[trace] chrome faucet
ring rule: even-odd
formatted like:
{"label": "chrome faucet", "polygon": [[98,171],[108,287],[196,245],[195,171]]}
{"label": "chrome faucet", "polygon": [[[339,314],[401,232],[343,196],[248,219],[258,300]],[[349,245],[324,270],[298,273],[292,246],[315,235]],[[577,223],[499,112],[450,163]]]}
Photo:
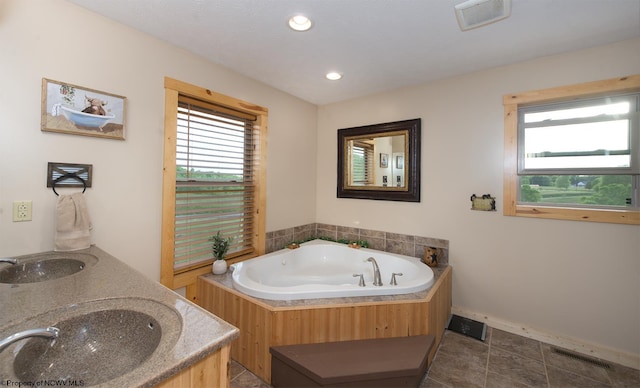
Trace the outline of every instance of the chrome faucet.
{"label": "chrome faucet", "polygon": [[376,261],[373,257],[368,257],[367,261],[372,263],[373,264],[374,272],[374,280],[373,285],[376,286],[381,286],[383,285],[380,272],[378,265]]}
{"label": "chrome faucet", "polygon": [[7,263],[15,265],[17,264],[17,259],[11,258],[0,258],[0,263]]}
{"label": "chrome faucet", "polygon": [[31,337],[39,337],[50,338],[54,339],[59,337],[59,329],[54,327],[49,327],[45,328],[35,329],[22,331],[9,336],[4,339],[0,340],[0,353],[12,344],[20,340]]}

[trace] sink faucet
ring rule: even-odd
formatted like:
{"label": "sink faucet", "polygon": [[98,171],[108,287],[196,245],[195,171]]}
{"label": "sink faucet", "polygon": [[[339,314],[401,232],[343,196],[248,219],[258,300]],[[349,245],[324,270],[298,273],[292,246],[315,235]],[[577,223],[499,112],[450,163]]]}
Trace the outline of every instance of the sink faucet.
{"label": "sink faucet", "polygon": [[383,285],[380,272],[378,265],[376,261],[373,257],[368,257],[367,261],[372,263],[373,264],[374,272],[374,280],[373,285],[376,286],[381,286]]}
{"label": "sink faucet", "polygon": [[59,334],[59,329],[55,327],[48,327],[46,328],[35,329],[22,331],[9,336],[4,339],[0,340],[0,353],[12,344],[20,340],[31,337],[58,338]]}
{"label": "sink faucet", "polygon": [[17,259],[11,258],[0,258],[0,263],[9,263],[14,265],[17,264]]}

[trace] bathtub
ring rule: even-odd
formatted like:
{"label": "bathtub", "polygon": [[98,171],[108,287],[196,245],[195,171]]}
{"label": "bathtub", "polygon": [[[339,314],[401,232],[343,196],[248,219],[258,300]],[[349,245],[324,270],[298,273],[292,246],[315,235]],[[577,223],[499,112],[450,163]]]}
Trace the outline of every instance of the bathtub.
{"label": "bathtub", "polygon": [[[232,281],[234,288],[250,296],[274,300],[288,300],[405,294],[418,292],[430,288],[434,281],[434,274],[430,267],[413,257],[383,252],[365,248],[355,249],[342,244],[319,240],[303,243],[298,249],[285,249],[232,265]],[[374,271],[372,263],[366,260],[372,256],[379,265],[383,286],[373,286]],[[392,273],[402,273],[402,276],[396,276],[397,285],[390,285]],[[353,274],[363,274],[365,286],[359,286],[359,278]]]}
{"label": "bathtub", "polygon": [[72,122],[77,125],[89,127],[96,127],[101,129],[107,124],[109,120],[110,120],[116,117],[113,115],[97,115],[86,113],[69,108],[64,106],[60,106],[61,111],[64,117],[68,120]]}

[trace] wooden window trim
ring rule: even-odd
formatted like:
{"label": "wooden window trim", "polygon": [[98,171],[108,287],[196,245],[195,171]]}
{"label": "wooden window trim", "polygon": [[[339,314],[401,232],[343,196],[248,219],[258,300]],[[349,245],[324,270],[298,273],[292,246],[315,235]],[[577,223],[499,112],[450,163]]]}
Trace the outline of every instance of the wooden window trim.
{"label": "wooden window trim", "polygon": [[265,253],[266,217],[266,144],[268,109],[248,102],[214,92],[208,89],[196,86],[167,77],[164,78],[165,97],[164,140],[164,158],[162,200],[161,265],[160,283],[171,289],[187,287],[187,298],[192,299],[195,295],[195,285],[198,276],[211,272],[211,263],[204,263],[200,266],[179,272],[174,271],[174,241],[175,197],[176,136],[178,96],[186,96],[226,107],[233,111],[251,115],[256,117],[256,125],[260,130],[259,168],[256,175],[255,213],[255,245],[253,253],[236,255],[227,263],[239,262]]}
{"label": "wooden window trim", "polygon": [[613,93],[636,92],[640,89],[640,75],[633,75],[623,77],[566,86],[507,95],[503,96],[504,114],[504,202],[503,215],[508,216],[517,216],[537,218],[571,220],[640,225],[640,211],[634,210],[618,210],[543,206],[518,204],[517,198],[518,188],[517,161],[518,108],[522,106],[571,100],[573,98],[597,97]]}

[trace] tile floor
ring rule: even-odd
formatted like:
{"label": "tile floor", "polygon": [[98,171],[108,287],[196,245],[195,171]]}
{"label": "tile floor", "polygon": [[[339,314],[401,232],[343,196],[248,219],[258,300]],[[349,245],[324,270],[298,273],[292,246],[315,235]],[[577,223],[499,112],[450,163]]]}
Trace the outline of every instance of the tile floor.
{"label": "tile floor", "polygon": [[[576,387],[640,387],[640,370],[630,368],[604,361],[610,368],[599,366],[554,352],[551,345],[488,327],[486,338],[484,342],[450,331],[446,331],[435,358],[420,387],[464,387],[510,388],[523,387],[560,387],[565,388]],[[231,388],[270,388],[268,385],[234,361],[231,368]]]}

